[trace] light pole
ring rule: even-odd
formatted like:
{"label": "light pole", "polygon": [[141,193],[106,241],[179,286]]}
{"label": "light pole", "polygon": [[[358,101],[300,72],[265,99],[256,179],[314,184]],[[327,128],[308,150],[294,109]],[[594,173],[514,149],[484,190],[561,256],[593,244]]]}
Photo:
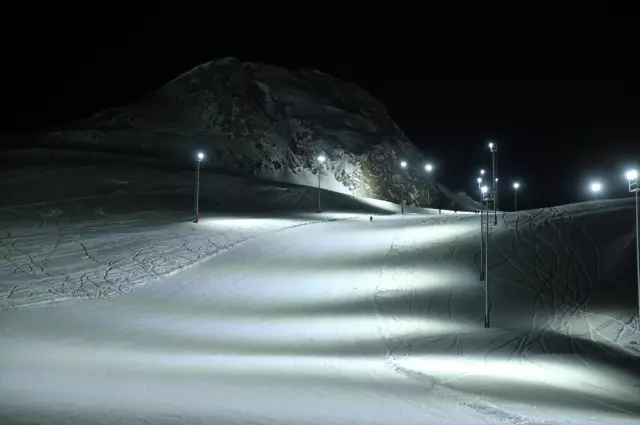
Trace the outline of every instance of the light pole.
{"label": "light pole", "polygon": [[636,258],[637,274],[638,296],[638,303],[639,313],[638,320],[640,324],[640,242],[639,235],[640,237],[639,228],[638,193],[640,189],[638,182],[638,174],[637,170],[630,170],[626,172],[626,177],[628,181],[629,187],[629,191],[635,193],[636,238]]}
{"label": "light pole", "polygon": [[318,208],[317,212],[320,213],[321,211],[321,177],[322,167],[326,159],[325,156],[321,155],[317,157],[317,159],[320,164],[320,166],[318,170]]}
{"label": "light pole", "polygon": [[518,190],[520,186],[521,185],[517,182],[516,181],[513,185],[515,197],[514,200],[514,210],[516,213],[518,209],[517,206],[517,202]]}
{"label": "light pole", "polygon": [[492,154],[492,168],[493,186],[492,197],[493,195],[494,213],[494,225],[497,225],[497,205],[498,195],[497,184],[498,180],[496,174],[496,160],[497,144],[490,142],[488,145],[490,150]]}
{"label": "light pole", "polygon": [[430,164],[426,164],[425,167],[425,169],[427,173],[427,195],[428,199],[427,201],[427,205],[430,206],[430,176],[433,169],[433,166]]}
{"label": "light pole", "polygon": [[490,328],[489,307],[489,299],[488,276],[488,238],[489,216],[489,212],[488,207],[490,198],[488,188],[487,186],[483,186],[481,190],[483,197],[483,201],[486,201],[487,209],[487,215],[486,213],[487,220],[484,237],[485,241],[485,245],[484,260],[485,261],[484,268],[485,294],[485,313],[484,328]]}
{"label": "light pole", "polygon": [[400,166],[401,164],[401,180],[400,184],[401,186],[401,212],[404,216],[404,170],[407,166],[407,162],[405,161],[401,161]]}
{"label": "light pole", "polygon": [[198,223],[199,221],[199,203],[200,171],[200,166],[202,161],[204,157],[204,154],[200,151],[197,155],[197,159],[196,182],[196,188],[195,211],[196,217],[195,222]]}
{"label": "light pole", "polygon": [[482,281],[484,278],[484,193],[482,192],[482,188],[481,184],[482,182],[482,178],[478,176],[477,180],[479,187],[481,195],[480,204],[481,231],[480,246],[480,252],[481,256],[480,261],[480,280]]}

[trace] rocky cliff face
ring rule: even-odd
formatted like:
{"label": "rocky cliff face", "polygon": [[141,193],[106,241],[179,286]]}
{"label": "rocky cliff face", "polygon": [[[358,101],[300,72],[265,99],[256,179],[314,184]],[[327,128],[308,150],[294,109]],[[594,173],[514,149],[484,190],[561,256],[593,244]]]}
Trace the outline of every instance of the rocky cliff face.
{"label": "rocky cliff face", "polygon": [[[358,195],[394,201],[400,200],[400,161],[404,158],[409,164],[403,178],[408,202],[425,206],[427,184],[422,155],[390,118],[384,105],[359,87],[317,71],[292,71],[272,66],[240,62],[232,57],[201,65],[182,75],[132,105],[106,110],[48,136],[51,143],[68,147],[114,152],[135,152],[172,159],[177,162],[193,163],[197,149],[206,152],[206,161],[202,166],[215,170],[287,182],[316,186],[320,172],[322,188]],[[324,165],[317,161],[319,154],[328,158]],[[432,201],[438,196],[433,189]]]}

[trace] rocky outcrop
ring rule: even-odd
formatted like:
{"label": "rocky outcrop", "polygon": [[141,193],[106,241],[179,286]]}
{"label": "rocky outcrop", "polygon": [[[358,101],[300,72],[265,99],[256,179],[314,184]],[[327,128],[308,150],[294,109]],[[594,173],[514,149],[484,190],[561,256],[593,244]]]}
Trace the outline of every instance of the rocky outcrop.
{"label": "rocky outcrop", "polygon": [[[195,160],[195,151],[202,150],[207,154],[203,168],[299,184],[317,185],[317,173],[322,173],[321,183],[323,188],[363,196],[399,202],[401,183],[406,185],[406,197],[411,204],[426,205],[426,180],[422,155],[391,119],[384,105],[359,87],[317,71],[294,71],[267,65],[240,62],[232,57],[201,65],[187,72],[131,105],[105,110],[87,119],[73,123],[61,131],[48,136],[49,142],[61,146],[112,152],[137,152],[188,164]],[[402,158],[410,164],[401,180],[399,163]],[[327,158],[326,164],[318,164],[317,157],[321,154]],[[432,200],[436,199],[438,191],[434,189]]]}

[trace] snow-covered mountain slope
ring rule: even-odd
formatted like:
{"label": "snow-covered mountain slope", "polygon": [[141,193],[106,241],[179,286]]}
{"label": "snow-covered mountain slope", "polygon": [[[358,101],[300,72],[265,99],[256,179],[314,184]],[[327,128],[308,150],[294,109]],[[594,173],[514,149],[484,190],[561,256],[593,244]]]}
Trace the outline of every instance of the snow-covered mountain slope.
{"label": "snow-covered mountain slope", "polygon": [[452,192],[442,184],[438,183],[435,185],[443,196],[443,200],[439,203],[444,207],[466,211],[479,211],[482,207],[479,201],[472,199],[469,195],[464,192]]}
{"label": "snow-covered mountain slope", "polygon": [[[203,64],[187,72],[131,105],[105,110],[89,118],[70,124],[63,129],[38,139],[22,140],[20,146],[28,144],[49,148],[89,150],[95,153],[137,155],[191,165],[198,150],[204,151],[208,157],[203,166],[209,169],[316,187],[318,171],[323,173],[322,187],[330,190],[366,197],[400,202],[400,160],[409,162],[404,178],[408,203],[426,206],[426,179],[423,156],[390,118],[384,105],[361,88],[317,71],[291,71],[273,66],[240,62],[232,57]],[[328,159],[322,167],[316,159],[321,153]],[[433,188],[432,205],[437,206],[438,190]]]}
{"label": "snow-covered mountain slope", "polygon": [[[478,276],[479,214],[388,215],[319,222],[263,234],[186,270],[117,297],[69,303],[45,308],[0,311],[0,422],[10,424],[204,424],[384,424],[503,425],[508,424],[631,425],[640,419],[640,335],[637,316],[633,235],[633,201],[625,199],[502,214],[489,244],[489,294],[492,327],[484,328],[484,286]],[[229,218],[209,217],[201,223],[212,226],[221,233]],[[248,228],[260,228],[258,219],[245,222]],[[241,193],[245,187],[239,183],[231,191]]]}

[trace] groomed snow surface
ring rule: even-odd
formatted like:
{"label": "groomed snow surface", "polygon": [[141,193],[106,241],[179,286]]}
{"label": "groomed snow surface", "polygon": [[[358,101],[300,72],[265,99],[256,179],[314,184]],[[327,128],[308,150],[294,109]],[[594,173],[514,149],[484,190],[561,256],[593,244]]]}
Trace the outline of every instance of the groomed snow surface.
{"label": "groomed snow surface", "polygon": [[201,222],[192,223],[193,173],[150,168],[93,166],[58,168],[34,167],[27,172],[2,171],[0,209],[0,423],[5,424],[529,424],[640,424],[640,333],[638,329],[633,201],[612,200],[498,215],[498,225],[491,227],[489,262],[491,328],[484,329],[484,285],[479,279],[480,215],[416,210],[401,217],[397,205],[323,192],[324,213],[318,215],[316,189],[202,174]]}

